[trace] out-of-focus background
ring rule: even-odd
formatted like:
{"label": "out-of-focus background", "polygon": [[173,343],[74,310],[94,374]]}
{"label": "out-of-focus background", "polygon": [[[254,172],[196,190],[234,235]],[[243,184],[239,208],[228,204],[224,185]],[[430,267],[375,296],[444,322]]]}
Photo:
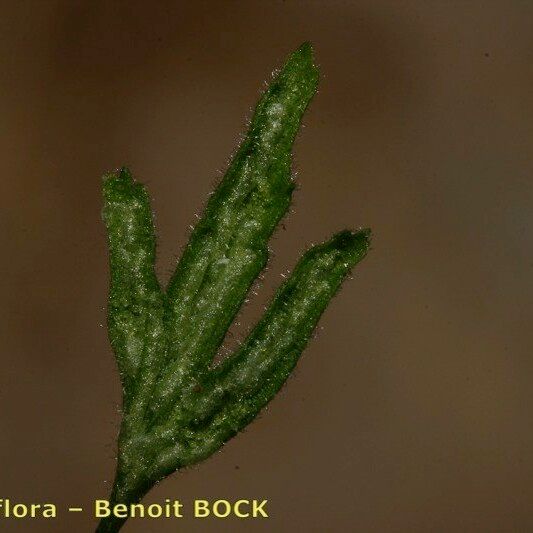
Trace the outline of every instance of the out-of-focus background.
{"label": "out-of-focus background", "polygon": [[[258,298],[247,309],[235,336],[242,337],[286,272],[306,247],[345,227],[371,226],[374,233],[373,250],[325,313],[316,339],[311,343],[289,383],[256,423],[207,462],[166,479],[145,501],[233,498],[269,498],[269,521],[226,520],[130,521],[124,532],[218,531],[392,532],[524,532],[533,530],[533,329],[533,148],[533,3],[524,1],[284,1],[180,2],[38,1],[4,2],[0,24],[0,166],[1,228],[0,497],[22,502],[55,502],[62,517],[54,521],[1,521],[2,531],[53,532],[91,531],[96,523],[88,511],[94,498],[107,496],[113,473],[120,400],[119,381],[104,325],[108,272],[106,242],[101,218],[100,175],[125,163],[150,188],[159,236],[158,273],[167,280],[189,230],[233,150],[269,73],[305,40],[312,40],[321,70],[320,91],[310,108],[294,151],[298,182],[293,211],[272,241],[273,257]],[[67,515],[68,506],[84,506],[86,513]]]}

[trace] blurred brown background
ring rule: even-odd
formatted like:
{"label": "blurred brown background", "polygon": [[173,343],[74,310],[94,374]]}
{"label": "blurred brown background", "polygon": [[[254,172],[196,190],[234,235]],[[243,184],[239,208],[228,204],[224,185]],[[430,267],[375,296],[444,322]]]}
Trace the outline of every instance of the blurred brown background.
{"label": "blurred brown background", "polygon": [[264,80],[304,39],[313,41],[322,74],[320,90],[308,113],[294,153],[299,186],[292,213],[271,243],[275,252],[260,295],[247,310],[240,337],[304,248],[343,227],[372,226],[374,249],[324,315],[319,334],[307,350],[293,378],[261,418],[208,462],[163,481],[145,500],[212,498],[269,498],[270,520],[259,522],[228,520],[130,521],[124,532],[218,531],[497,532],[533,532],[533,330],[532,133],[533,115],[533,3],[528,1],[361,1],[113,2],[101,1],[2,1],[0,60],[1,269],[0,498],[29,502],[56,502],[63,516],[55,521],[8,521],[0,524],[4,531],[55,532],[92,531],[95,522],[88,513],[67,516],[66,505],[89,507],[94,498],[106,496],[113,471],[120,394],[118,377],[104,327],[108,277],[106,241],[100,217],[100,175],[125,163],[151,188],[159,235],[159,273],[166,280],[192,223],[237,142]]}

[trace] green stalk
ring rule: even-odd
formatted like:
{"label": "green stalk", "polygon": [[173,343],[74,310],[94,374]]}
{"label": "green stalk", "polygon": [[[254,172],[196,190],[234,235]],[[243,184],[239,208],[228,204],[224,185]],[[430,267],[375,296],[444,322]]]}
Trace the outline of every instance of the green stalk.
{"label": "green stalk", "polygon": [[[148,196],[143,186],[135,182],[127,168],[104,176],[104,218],[108,232],[111,276],[108,316],[109,334],[123,384],[123,417],[119,439],[117,472],[110,502],[131,504],[138,502],[155,483],[176,470],[207,458],[254,419],[283,385],[305,347],[321,315],[353,266],[366,255],[369,245],[369,230],[354,232],[345,230],[305,253],[286,282],[279,289],[266,312],[240,348],[213,369],[212,362],[250,287],[268,261],[268,241],[289,206],[294,185],[291,175],[291,151],[304,111],[316,90],[318,74],[308,42],[290,56],[257,105],[248,132],[220,184],[216,188],[194,230],[166,290],[161,289],[154,272],[155,238]],[[126,519],[103,518],[97,532],[117,532]]]}

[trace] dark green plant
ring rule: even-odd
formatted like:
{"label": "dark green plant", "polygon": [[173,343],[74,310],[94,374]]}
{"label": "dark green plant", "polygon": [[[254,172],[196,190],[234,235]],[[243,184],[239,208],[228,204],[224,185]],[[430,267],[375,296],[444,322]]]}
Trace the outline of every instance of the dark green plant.
{"label": "dark green plant", "polygon": [[[369,246],[369,230],[340,232],[326,242],[313,247],[303,255],[291,275],[279,289],[266,312],[237,351],[215,366],[211,364],[252,283],[264,268],[268,257],[267,242],[289,206],[294,185],[291,175],[291,149],[304,111],[316,90],[319,72],[313,62],[311,46],[306,43],[292,55],[257,104],[248,132],[220,184],[216,188],[194,230],[166,290],[161,289],[154,268],[156,242],[148,193],[125,168],[105,176],[103,217],[108,231],[111,277],[108,311],[109,338],[117,359],[123,387],[123,418],[119,437],[117,473],[110,499],[111,503],[137,503],[155,483],[176,470],[205,459],[251,422],[284,384],[309,339],[320,316],[352,267],[365,256]],[[99,532],[118,531],[125,519],[108,518],[99,523]]]}

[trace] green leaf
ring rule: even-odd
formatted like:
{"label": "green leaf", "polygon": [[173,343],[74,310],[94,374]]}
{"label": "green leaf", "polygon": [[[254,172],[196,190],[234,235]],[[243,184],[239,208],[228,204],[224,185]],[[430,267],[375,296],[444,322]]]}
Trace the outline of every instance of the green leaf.
{"label": "green leaf", "polygon": [[[342,231],[323,244],[312,247],[301,258],[290,277],[280,287],[265,313],[240,348],[215,368],[211,364],[250,287],[268,261],[268,240],[289,207],[294,184],[291,175],[291,150],[304,112],[316,90],[318,77],[310,43],[306,43],[291,55],[258,102],[247,134],[220,184],[215,190],[193,232],[166,290],[162,289],[155,275],[155,238],[152,213],[145,187],[135,182],[127,168],[104,176],[104,219],[108,233],[111,278],[108,311],[109,335],[123,383],[123,418],[119,437],[117,471],[110,502],[130,504],[138,502],[155,483],[174,471],[207,458],[254,419],[285,383],[311,336],[320,317],[352,268],[367,254],[370,231]],[[103,518],[97,532],[118,532],[125,518]]]}

